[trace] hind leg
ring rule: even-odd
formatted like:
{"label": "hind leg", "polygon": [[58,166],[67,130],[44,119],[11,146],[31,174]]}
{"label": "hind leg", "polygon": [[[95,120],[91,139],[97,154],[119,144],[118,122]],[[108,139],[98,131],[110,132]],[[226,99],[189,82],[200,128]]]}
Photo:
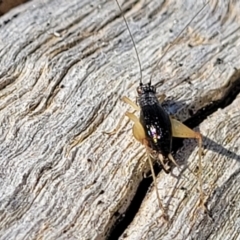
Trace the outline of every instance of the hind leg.
{"label": "hind leg", "polygon": [[184,138],[194,138],[198,140],[198,172],[197,177],[199,185],[200,197],[199,205],[206,211],[208,211],[205,205],[204,200],[203,184],[202,175],[202,164],[201,160],[202,152],[202,138],[200,133],[198,132],[196,132],[186,126],[182,123],[174,119],[171,119],[172,129],[172,133],[173,137]]}
{"label": "hind leg", "polygon": [[[123,121],[128,112],[126,113],[121,117],[119,123],[118,121],[117,127],[113,130],[109,132],[104,132],[106,131],[102,132],[109,135],[112,135],[116,133],[119,129],[120,128]],[[125,95],[121,100],[133,107],[134,110],[136,111],[140,111],[139,105],[138,107],[133,101],[132,101],[127,97]],[[131,119],[130,116],[129,118]]]}

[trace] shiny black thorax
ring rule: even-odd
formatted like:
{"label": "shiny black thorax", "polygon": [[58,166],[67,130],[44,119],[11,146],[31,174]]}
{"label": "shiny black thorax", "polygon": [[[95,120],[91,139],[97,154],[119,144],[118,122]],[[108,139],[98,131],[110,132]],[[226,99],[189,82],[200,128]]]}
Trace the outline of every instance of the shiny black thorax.
{"label": "shiny black thorax", "polygon": [[170,120],[169,116],[163,108],[159,102],[156,96],[154,91],[146,91],[139,94],[138,102],[141,108],[140,119],[141,124],[144,128],[147,138],[149,146],[154,150],[166,157],[171,152],[172,142],[172,129]]}

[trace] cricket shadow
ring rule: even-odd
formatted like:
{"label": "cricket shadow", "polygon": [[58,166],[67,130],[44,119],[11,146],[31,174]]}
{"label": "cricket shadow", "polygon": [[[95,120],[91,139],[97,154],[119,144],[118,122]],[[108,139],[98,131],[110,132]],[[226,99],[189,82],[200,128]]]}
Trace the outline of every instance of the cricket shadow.
{"label": "cricket shadow", "polygon": [[[172,147],[173,155],[177,163],[182,167],[178,176],[173,175],[175,174],[170,173],[172,176],[177,178],[177,181],[173,189],[169,194],[167,204],[167,209],[171,203],[171,200],[174,196],[175,192],[178,188],[179,182],[182,176],[188,167],[188,160],[193,151],[198,147],[198,139],[191,139],[173,138],[173,145]],[[240,161],[240,156],[231,150],[226,148],[212,139],[206,136],[202,135],[202,148],[204,153],[204,150],[209,150],[225,157],[230,160],[233,159]],[[191,110],[189,114],[186,109],[191,109],[193,105],[189,106],[182,102],[174,102],[169,100],[162,103],[164,108],[168,113],[170,115],[175,117],[177,115],[177,119],[181,121],[181,115],[183,119],[187,114],[191,115]],[[185,121],[183,121],[184,124],[195,131],[199,132],[199,128],[197,126],[206,119],[206,118],[218,109],[217,104],[215,107],[212,104],[211,107],[210,112],[208,106],[203,110],[198,111],[197,113],[191,116]],[[196,169],[191,169],[192,174],[198,170]],[[198,161],[198,157],[196,154],[196,161]],[[181,108],[182,110],[183,113],[181,113]],[[214,107],[216,110],[214,111]],[[203,173],[204,175],[204,168]]]}

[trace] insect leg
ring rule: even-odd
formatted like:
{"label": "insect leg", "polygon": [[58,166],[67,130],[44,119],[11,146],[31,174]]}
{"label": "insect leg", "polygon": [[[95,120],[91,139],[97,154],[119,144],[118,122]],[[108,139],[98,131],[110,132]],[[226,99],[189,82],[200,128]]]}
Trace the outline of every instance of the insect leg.
{"label": "insect leg", "polygon": [[137,141],[138,141],[143,144],[146,148],[148,157],[148,161],[150,166],[151,173],[153,178],[154,185],[156,192],[157,197],[159,206],[163,213],[163,215],[162,216],[165,221],[168,221],[168,217],[166,213],[166,211],[163,205],[158,192],[156,178],[152,163],[151,156],[151,151],[149,147],[148,146],[148,141],[147,143],[145,132],[143,127],[139,120],[134,114],[130,112],[126,112],[125,115],[131,120],[134,122],[133,129],[133,134]]}
{"label": "insect leg", "polygon": [[128,98],[129,97],[124,96],[124,98],[123,96],[121,100],[133,107],[136,111],[140,111],[140,107],[138,105]]}
{"label": "insect leg", "polygon": [[168,158],[171,162],[172,161],[173,164],[179,168],[179,166],[173,157],[171,153],[168,154]]}
{"label": "insect leg", "polygon": [[170,167],[167,167],[164,162],[164,158],[162,154],[158,154],[158,159],[160,160],[161,166],[162,166],[164,171],[168,174],[170,171]]}
{"label": "insect leg", "polygon": [[200,133],[198,132],[196,132],[186,126],[182,123],[176,120],[177,119],[169,118],[171,119],[172,129],[172,135],[173,137],[184,138],[193,138],[198,139],[198,143],[199,147],[198,152],[198,175],[197,175],[199,186],[200,196],[200,200],[199,205],[204,208],[205,211],[208,211],[205,205],[204,204],[204,194],[202,188],[203,184],[202,177],[202,164],[201,160],[202,152],[202,138]]}
{"label": "insect leg", "polygon": [[[139,111],[140,111],[139,105],[138,107],[133,101],[132,102],[129,98],[125,96],[120,99],[134,108],[134,110]],[[113,130],[109,132],[104,132],[105,134],[112,135],[116,133],[119,129],[123,121],[126,114],[126,112],[120,119],[120,120],[117,125],[117,127]],[[130,116],[129,118],[131,119]]]}
{"label": "insect leg", "polygon": [[105,134],[112,135],[116,133],[119,129],[124,119],[125,115],[126,114],[122,115],[122,118],[121,116],[120,120],[117,125],[116,128],[109,132],[104,131],[103,133]]}
{"label": "insect leg", "polygon": [[150,155],[148,151],[148,146],[145,145],[147,150],[149,164],[150,166],[151,172],[153,179],[155,189],[158,201],[159,206],[162,211],[163,215],[162,213],[162,216],[165,221],[168,221],[169,218],[166,212],[166,210],[163,205],[160,197],[159,194],[157,186],[156,176],[153,168],[152,161]]}
{"label": "insect leg", "polygon": [[140,142],[142,144],[144,144],[144,141],[146,138],[144,129],[138,118],[133,114],[135,113],[127,112],[125,114],[128,118],[134,122],[133,129],[132,127],[133,134],[136,140]]}

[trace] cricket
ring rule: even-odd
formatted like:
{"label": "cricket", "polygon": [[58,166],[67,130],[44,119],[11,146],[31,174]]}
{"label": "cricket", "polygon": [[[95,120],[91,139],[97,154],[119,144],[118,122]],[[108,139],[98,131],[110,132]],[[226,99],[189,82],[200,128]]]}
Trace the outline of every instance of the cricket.
{"label": "cricket", "polygon": [[[169,116],[161,104],[164,100],[165,96],[164,94],[157,96],[156,86],[152,85],[151,81],[152,75],[148,83],[142,83],[142,73],[141,62],[134,39],[128,24],[118,0],[115,0],[121,13],[121,14],[134,47],[138,62],[140,75],[139,84],[137,88],[137,104],[124,95],[121,100],[132,107],[134,111],[132,112],[127,111],[124,116],[127,116],[133,123],[132,131],[134,138],[144,146],[146,150],[149,164],[159,206],[162,212],[162,217],[166,220],[168,220],[167,210],[164,206],[157,188],[157,184],[152,162],[152,159],[156,159],[160,161],[163,170],[167,173],[171,170],[168,164],[171,163],[177,167],[179,167],[171,153],[172,149],[172,138],[193,138],[198,140],[198,169],[197,178],[199,186],[199,206],[207,210],[204,204],[204,194],[202,188],[202,165],[201,161],[202,151],[202,138],[200,132],[196,132],[189,128],[179,121]],[[157,67],[162,59],[169,49],[202,10],[206,7],[207,2],[186,25],[177,36],[173,42],[169,44],[169,45],[161,57],[157,62],[155,68]],[[120,126],[121,120],[120,122],[115,130],[107,134],[111,134],[117,131]],[[135,112],[140,112],[140,119],[135,114]]]}

